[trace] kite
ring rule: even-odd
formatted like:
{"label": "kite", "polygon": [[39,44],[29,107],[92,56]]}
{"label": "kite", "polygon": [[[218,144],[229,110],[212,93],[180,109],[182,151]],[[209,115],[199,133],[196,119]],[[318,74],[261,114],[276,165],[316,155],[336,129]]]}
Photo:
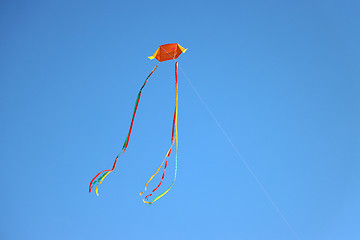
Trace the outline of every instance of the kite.
{"label": "kite", "polygon": [[[147,189],[148,185],[151,181],[159,172],[164,164],[163,174],[159,183],[143,200],[144,203],[151,204],[158,200],[166,194],[172,187],[176,179],[177,167],[178,136],[177,129],[178,103],[178,80],[177,75],[178,65],[178,61],[176,60],[175,65],[175,107],[172,125],[172,130],[171,143],[170,147],[165,156],[165,157],[155,173],[150,178],[145,185],[145,189],[144,192],[140,192],[140,197]],[[174,60],[178,58],[181,54],[186,52],[186,49],[176,43],[168,44],[161,45],[149,59],[157,59],[158,63],[153,69],[144,82],[138,93],[136,100],[129,131],[126,138],[121,151],[116,157],[113,165],[112,169],[103,170],[96,175],[91,181],[89,187],[89,193],[95,186],[95,191],[98,197],[98,189],[99,185],[103,182],[107,175],[114,171],[119,157],[124,154],[128,146],[133,126],[134,120],[139,103],[142,91],[151,75],[152,75],[157,68],[160,62],[170,60]],[[160,194],[156,197],[149,201],[149,199],[153,194],[161,185],[164,179],[169,157],[173,148],[175,143],[175,172],[173,180],[171,185],[164,192]]]}

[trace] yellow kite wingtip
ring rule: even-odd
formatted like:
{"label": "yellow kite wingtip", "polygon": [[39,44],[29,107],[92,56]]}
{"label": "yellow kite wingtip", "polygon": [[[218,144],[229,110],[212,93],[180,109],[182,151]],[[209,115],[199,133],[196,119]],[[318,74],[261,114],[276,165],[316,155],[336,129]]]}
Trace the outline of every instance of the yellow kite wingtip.
{"label": "yellow kite wingtip", "polygon": [[150,60],[154,59],[159,51],[159,47],[152,56],[148,57]]}
{"label": "yellow kite wingtip", "polygon": [[180,48],[183,54],[184,53],[189,49],[187,49],[183,48],[179,43],[178,45]]}

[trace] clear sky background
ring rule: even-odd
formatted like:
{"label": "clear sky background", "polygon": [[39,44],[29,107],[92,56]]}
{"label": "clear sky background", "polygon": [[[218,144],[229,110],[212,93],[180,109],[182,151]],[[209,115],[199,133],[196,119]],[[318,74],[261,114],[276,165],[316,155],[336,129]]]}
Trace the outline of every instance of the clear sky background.
{"label": "clear sky background", "polygon": [[[0,195],[0,238],[6,240],[41,239],[244,239],[248,240],[267,239],[285,240],[298,239],[331,240],[360,239],[360,56],[360,2],[355,0],[256,1],[150,1],[4,1],[0,2],[0,153],[2,176]],[[179,96],[178,129],[179,133],[178,176],[175,185],[167,195],[152,205],[143,204],[138,194],[161,162],[170,144],[172,118],[174,106],[174,61],[163,62],[151,78],[143,91],[127,151],[119,161],[116,170],[108,176],[100,187],[100,197],[88,192],[89,182],[99,171],[110,168],[126,137],[137,93],[143,82],[158,61],[146,59],[162,44],[175,42],[190,49],[179,57],[179,64],[292,227],[286,224],[249,172],[193,90],[183,72],[179,70]],[[173,155],[161,191],[170,185],[173,177],[174,161]]]}

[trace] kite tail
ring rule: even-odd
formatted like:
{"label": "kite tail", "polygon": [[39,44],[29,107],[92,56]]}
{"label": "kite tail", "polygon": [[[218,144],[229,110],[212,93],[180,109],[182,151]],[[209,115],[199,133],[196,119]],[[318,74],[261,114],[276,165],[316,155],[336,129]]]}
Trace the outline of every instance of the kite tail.
{"label": "kite tail", "polygon": [[[148,195],[143,200],[144,203],[151,204],[153,203],[165,195],[172,187],[176,179],[177,169],[177,158],[178,142],[177,125],[178,103],[178,80],[177,76],[178,62],[176,62],[175,65],[175,92],[176,98],[175,109],[174,114],[172,131],[171,146],[166,155],[165,158],[156,172],[148,181],[145,186],[145,191],[146,191],[148,183],[155,177],[161,168],[165,160],[165,164],[161,181],[160,182],[156,188],[152,190],[152,192]],[[169,156],[170,156],[172,148],[175,142],[176,144],[175,165],[175,173],[173,181],[170,187],[165,191],[156,197],[151,201],[148,201],[148,197],[152,196],[153,193],[160,187],[165,176],[165,173]],[[174,140],[174,136],[175,134],[175,138]],[[142,191],[140,195],[143,193]]]}
{"label": "kite tail", "polygon": [[[129,131],[122,148],[122,151],[116,157],[113,166],[111,170],[110,169],[104,170],[98,173],[91,181],[89,187],[89,191],[90,193],[92,189],[96,184],[96,193],[98,196],[98,187],[103,181],[107,175],[113,171],[114,171],[118,159],[126,150],[129,142],[134,120],[139,102],[141,95],[142,91],[148,80],[158,66],[156,65],[152,71],[148,76],[144,82],[137,96],[134,109],[132,118]],[[99,177],[97,177],[101,174],[103,174]]]}
{"label": "kite tail", "polygon": [[[175,120],[177,112],[175,108],[173,121],[172,132],[171,145],[168,151],[165,156],[165,157],[163,161],[157,170],[155,174],[151,176],[151,177],[148,181],[145,186],[145,191],[147,190],[147,186],[150,182],[158,173],[165,161],[165,164],[161,180],[157,187],[154,189],[153,189],[151,193],[145,197],[145,200],[148,200],[148,197],[152,196],[152,195],[161,185],[165,176],[165,174],[168,162],[168,158],[170,157],[171,152],[174,142],[174,138]],[[140,195],[141,196],[143,192],[141,192]]]}

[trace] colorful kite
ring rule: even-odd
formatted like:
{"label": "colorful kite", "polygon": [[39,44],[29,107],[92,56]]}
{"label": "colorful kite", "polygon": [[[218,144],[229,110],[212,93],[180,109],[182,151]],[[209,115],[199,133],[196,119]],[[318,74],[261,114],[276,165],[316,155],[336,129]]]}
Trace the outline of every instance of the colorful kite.
{"label": "colorful kite", "polygon": [[[151,204],[153,203],[165,195],[172,187],[176,179],[177,167],[177,154],[178,146],[177,123],[178,95],[178,84],[177,75],[178,63],[176,60],[175,67],[175,107],[173,121],[171,143],[170,147],[166,154],[164,159],[154,175],[152,175],[145,185],[145,191],[140,193],[140,197],[147,189],[147,187],[150,182],[158,173],[162,167],[164,163],[165,163],[161,180],[160,181],[156,188],[153,189],[143,200],[144,203]],[[159,63],[164,61],[177,59],[181,53],[185,53],[187,49],[185,49],[177,43],[161,45],[156,51],[149,59],[153,59],[156,58],[159,62],[154,68],[145,80],[137,96],[134,109],[129,131],[122,148],[121,152],[116,156],[112,169],[104,170],[100,172],[91,180],[89,188],[89,193],[95,187],[97,196],[98,194],[98,186],[102,183],[106,176],[110,173],[115,169],[118,158],[126,151],[129,141],[134,121],[135,116],[141,95],[142,91],[148,80],[153,73],[157,68]],[[174,144],[176,144],[175,163],[175,172],[173,181],[169,188],[160,194],[151,201],[148,198],[152,196],[153,194],[161,185],[165,176],[165,173],[170,155]]]}

